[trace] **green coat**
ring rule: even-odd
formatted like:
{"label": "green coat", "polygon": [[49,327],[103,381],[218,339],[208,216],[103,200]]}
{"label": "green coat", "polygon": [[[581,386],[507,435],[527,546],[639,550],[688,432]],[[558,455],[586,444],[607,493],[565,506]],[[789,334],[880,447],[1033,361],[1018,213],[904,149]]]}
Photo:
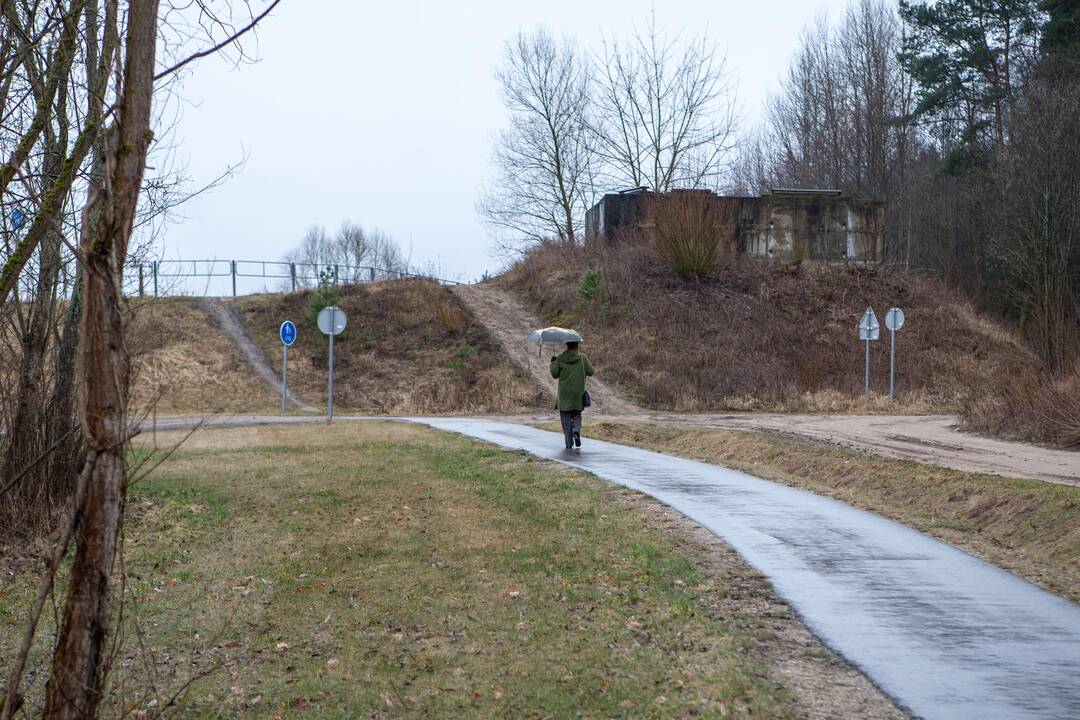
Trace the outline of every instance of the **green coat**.
{"label": "green coat", "polygon": [[593,375],[594,371],[587,357],[577,349],[568,349],[561,354],[551,363],[550,370],[551,376],[559,379],[556,408],[561,411],[580,411],[584,409],[582,398],[585,391],[585,377]]}

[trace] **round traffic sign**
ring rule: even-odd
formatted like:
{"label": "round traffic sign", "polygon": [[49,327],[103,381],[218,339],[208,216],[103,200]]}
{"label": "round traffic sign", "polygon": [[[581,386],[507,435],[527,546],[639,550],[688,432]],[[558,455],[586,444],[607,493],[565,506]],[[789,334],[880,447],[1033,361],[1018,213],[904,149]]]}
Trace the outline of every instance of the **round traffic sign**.
{"label": "round traffic sign", "polygon": [[335,306],[327,306],[320,311],[317,320],[317,324],[320,331],[326,335],[338,335],[346,329],[347,320],[344,311]]}
{"label": "round traffic sign", "polygon": [[295,342],[297,338],[297,330],[295,324],[291,321],[287,320],[281,323],[279,330],[279,336],[283,344],[287,347],[292,346]]}
{"label": "round traffic sign", "polygon": [[906,317],[903,311],[897,307],[893,307],[886,313],[885,320],[886,327],[891,331],[899,331],[904,325]]}

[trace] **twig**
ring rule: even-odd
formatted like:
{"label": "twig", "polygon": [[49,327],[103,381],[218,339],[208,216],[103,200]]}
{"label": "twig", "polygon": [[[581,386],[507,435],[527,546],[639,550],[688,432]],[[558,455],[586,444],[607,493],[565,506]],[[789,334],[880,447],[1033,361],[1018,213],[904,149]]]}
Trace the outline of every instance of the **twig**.
{"label": "twig", "polygon": [[239,38],[252,29],[278,5],[281,0],[273,0],[269,7],[256,17],[247,25],[215,46],[196,53],[169,68],[158,73],[153,78],[155,82],[166,76],[175,72],[194,61],[216,53]]}
{"label": "twig", "polygon": [[17,474],[0,490],[0,499],[8,492],[31,470],[42,461],[49,457],[56,448],[65,441],[82,426],[77,421],[71,429],[57,440]]}

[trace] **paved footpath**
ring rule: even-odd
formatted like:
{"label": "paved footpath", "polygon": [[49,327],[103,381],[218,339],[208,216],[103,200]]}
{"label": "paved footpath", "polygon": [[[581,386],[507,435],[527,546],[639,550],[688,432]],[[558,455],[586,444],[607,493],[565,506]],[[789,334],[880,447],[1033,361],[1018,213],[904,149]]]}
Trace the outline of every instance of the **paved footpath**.
{"label": "paved footpath", "polygon": [[561,435],[511,423],[487,420],[416,418],[423,423],[573,466],[649,495],[685,514],[731,544],[749,563],[768,576],[779,594],[795,608],[815,635],[865,673],[900,705],[919,717],[949,719],[1080,718],[1080,607],[950,546],[890,520],[817,495],[716,466],[589,439],[580,451],[563,451]]}

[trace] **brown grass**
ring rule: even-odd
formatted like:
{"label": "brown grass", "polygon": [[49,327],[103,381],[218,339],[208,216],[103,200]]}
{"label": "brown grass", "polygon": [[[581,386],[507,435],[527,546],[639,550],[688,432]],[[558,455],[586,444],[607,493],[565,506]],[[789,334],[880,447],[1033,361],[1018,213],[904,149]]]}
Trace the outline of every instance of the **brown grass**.
{"label": "brown grass", "polygon": [[964,403],[963,414],[966,425],[972,429],[1011,437],[1016,439],[1048,443],[1068,448],[1080,449],[1080,367],[1059,379],[1043,375],[1017,377],[1012,382],[974,394]]}
{"label": "brown grass", "polygon": [[[335,407],[344,412],[391,414],[432,414],[513,411],[531,407],[537,395],[515,366],[507,360],[487,333],[446,288],[425,280],[405,280],[343,287],[339,304],[348,316],[348,329],[335,340]],[[277,333],[281,321],[288,318],[298,321],[299,339],[290,351],[289,372],[291,387],[306,401],[317,406],[326,401],[328,342],[316,329],[299,322],[307,305],[309,292],[249,296],[235,301],[251,337],[263,348],[274,370],[281,373],[282,352]]]}
{"label": "brown grass", "polygon": [[[979,315],[970,304],[936,280],[892,268],[808,263],[786,265],[743,257],[716,271],[708,282],[686,282],[647,246],[625,240],[602,248],[539,247],[510,269],[499,281],[546,322],[580,328],[587,338],[590,356],[603,373],[651,408],[681,411],[734,410],[917,412],[958,412],[970,405],[971,398],[1039,377],[1040,360],[1019,338],[999,324]],[[864,345],[857,340],[856,323],[867,305],[873,305],[880,320],[891,305],[903,306],[909,321],[898,336],[897,404],[880,399],[888,392],[889,332],[882,327],[882,340],[871,344],[873,402],[863,400]],[[577,289],[587,267],[601,268],[609,311],[601,314],[578,311]],[[1038,430],[1030,435],[1051,439]]]}
{"label": "brown grass", "polygon": [[273,412],[278,405],[276,393],[252,373],[232,338],[219,329],[215,320],[191,298],[162,298],[131,301],[132,317],[128,331],[128,346],[133,358],[132,413],[144,412],[156,403],[157,412],[210,414],[238,412]]}
{"label": "brown grass", "polygon": [[821,447],[749,433],[637,423],[605,422],[585,424],[585,436],[625,443],[735,468],[761,477],[826,495],[896,520],[962,548],[1073,601],[1080,601],[1080,488],[963,472],[939,467]]}

